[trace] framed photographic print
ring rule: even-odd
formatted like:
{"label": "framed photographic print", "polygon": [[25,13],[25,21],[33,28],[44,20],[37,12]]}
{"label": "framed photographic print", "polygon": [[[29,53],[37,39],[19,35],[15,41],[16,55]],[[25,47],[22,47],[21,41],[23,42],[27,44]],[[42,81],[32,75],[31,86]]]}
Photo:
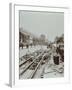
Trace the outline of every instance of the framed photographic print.
{"label": "framed photographic print", "polygon": [[18,4],[10,4],[10,84],[11,86],[22,85],[37,85],[42,84],[40,85],[51,83],[64,83],[69,82],[69,53],[68,43],[68,38],[69,22],[68,24],[69,8],[67,7],[59,7],[41,6],[37,6]]}

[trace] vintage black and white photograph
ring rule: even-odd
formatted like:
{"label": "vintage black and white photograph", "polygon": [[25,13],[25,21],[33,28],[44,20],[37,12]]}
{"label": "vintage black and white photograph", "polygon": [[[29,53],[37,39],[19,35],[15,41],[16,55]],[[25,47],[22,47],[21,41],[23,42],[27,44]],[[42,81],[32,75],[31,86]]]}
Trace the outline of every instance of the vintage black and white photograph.
{"label": "vintage black and white photograph", "polygon": [[23,80],[24,79],[35,79],[52,78],[59,78],[64,77],[64,12],[57,12],[41,11],[19,10],[19,79]]}

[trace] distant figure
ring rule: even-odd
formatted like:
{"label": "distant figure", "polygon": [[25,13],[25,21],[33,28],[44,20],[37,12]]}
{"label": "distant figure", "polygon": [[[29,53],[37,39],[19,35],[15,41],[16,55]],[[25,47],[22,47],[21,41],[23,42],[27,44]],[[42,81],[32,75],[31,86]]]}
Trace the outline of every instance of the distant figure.
{"label": "distant figure", "polygon": [[30,45],[32,48],[32,43]]}
{"label": "distant figure", "polygon": [[56,52],[60,54],[61,58],[61,61],[64,62],[64,50],[62,49],[59,48],[61,47],[57,47]]}
{"label": "distant figure", "polygon": [[21,46],[23,50],[23,46],[24,46],[21,42],[19,45],[19,49]]}
{"label": "distant figure", "polygon": [[26,48],[29,48],[29,45],[27,43]]}
{"label": "distant figure", "polygon": [[54,64],[59,65],[59,55],[57,51],[56,51],[53,57],[54,63]]}

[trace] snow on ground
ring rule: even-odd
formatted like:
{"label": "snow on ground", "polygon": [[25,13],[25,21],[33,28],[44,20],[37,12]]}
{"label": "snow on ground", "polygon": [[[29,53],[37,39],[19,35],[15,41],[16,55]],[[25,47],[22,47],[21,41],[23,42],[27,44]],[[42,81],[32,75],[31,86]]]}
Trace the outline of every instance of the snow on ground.
{"label": "snow on ground", "polygon": [[23,58],[22,60],[19,60],[19,65],[23,63],[25,61],[27,61]]}
{"label": "snow on ground", "polygon": [[29,70],[29,69],[24,73],[22,74],[24,75],[20,75],[20,79],[26,79],[30,78],[30,77],[34,70]]}
{"label": "snow on ground", "polygon": [[45,65],[41,65],[37,71],[34,77],[34,79],[37,78],[41,78],[42,74],[43,76]]}
{"label": "snow on ground", "polygon": [[51,55],[51,58],[47,64],[46,64],[43,76],[45,78],[50,78],[63,77],[64,75],[64,63],[63,62],[58,65],[55,65],[53,61],[53,52]]}
{"label": "snow on ground", "polygon": [[[45,64],[40,66],[35,75],[34,78],[52,78],[63,77],[64,75],[64,64],[62,63],[58,64],[60,65],[55,65],[53,61],[53,53],[52,49],[50,52],[52,53],[51,56],[51,57],[48,63]],[[19,56],[21,57],[26,54],[35,52],[36,51],[42,49],[47,50],[47,47],[46,46],[42,46],[38,45],[39,46],[34,46],[27,48],[29,49],[25,48],[21,49],[20,47],[20,51]],[[28,69],[24,74],[20,76],[20,79],[25,79],[29,78],[33,71],[34,70],[30,70]],[[23,66],[20,70],[21,73],[23,70],[23,68],[27,67],[25,66]]]}
{"label": "snow on ground", "polygon": [[32,46],[31,48],[31,46],[27,49],[26,47],[22,48],[24,49],[20,48],[19,53],[19,57],[20,59],[23,55],[31,53],[41,49],[45,49],[44,50],[48,48],[46,46],[36,45],[37,46]]}
{"label": "snow on ground", "polygon": [[19,68],[19,73],[23,72],[24,70],[30,63],[29,62],[25,64]]}
{"label": "snow on ground", "polygon": [[34,77],[35,78],[52,78],[63,77],[64,75],[64,63],[60,63],[59,65],[55,65],[53,61],[53,56],[51,54],[51,59],[49,60],[50,61],[45,64],[40,66],[40,67],[37,71]]}
{"label": "snow on ground", "polygon": [[63,77],[64,75],[64,70],[63,63],[59,64],[61,65],[50,64],[48,63],[45,67],[44,73],[43,77],[46,78],[50,78]]}

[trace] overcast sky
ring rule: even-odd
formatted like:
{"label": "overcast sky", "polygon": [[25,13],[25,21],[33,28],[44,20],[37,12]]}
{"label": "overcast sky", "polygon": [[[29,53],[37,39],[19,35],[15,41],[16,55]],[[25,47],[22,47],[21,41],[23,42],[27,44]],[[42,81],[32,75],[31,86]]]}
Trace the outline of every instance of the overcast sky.
{"label": "overcast sky", "polygon": [[24,29],[30,32],[36,36],[40,36],[41,34],[45,34],[47,39],[50,41],[53,41],[56,36],[60,36],[61,35],[64,33],[64,13],[60,13],[50,12],[40,12],[26,11],[19,11],[19,21],[20,19],[19,24],[20,22],[19,27]]}

